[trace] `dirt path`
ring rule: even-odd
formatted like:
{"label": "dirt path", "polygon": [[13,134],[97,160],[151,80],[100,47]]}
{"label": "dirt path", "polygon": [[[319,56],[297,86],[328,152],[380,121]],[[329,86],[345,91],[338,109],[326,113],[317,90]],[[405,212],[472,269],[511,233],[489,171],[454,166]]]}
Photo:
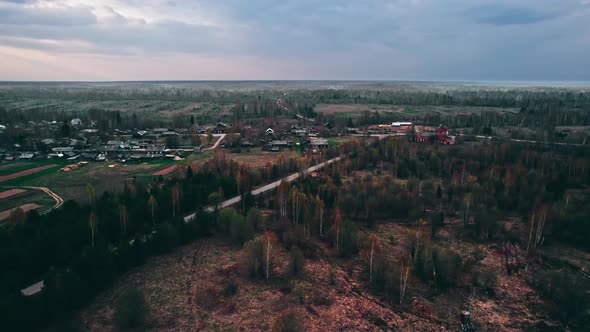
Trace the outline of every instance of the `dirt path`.
{"label": "dirt path", "polygon": [[53,210],[59,208],[64,202],[63,198],[58,195],[46,187],[25,187],[23,188],[38,190],[42,191],[51,197],[56,201],[56,203],[52,208],[45,211],[41,214],[45,214]]}
{"label": "dirt path", "polygon": [[8,175],[2,176],[0,176],[0,182],[32,174],[57,166],[58,165],[52,164],[49,165],[41,166],[21,171],[13,173]]}
{"label": "dirt path", "polygon": [[219,135],[212,135],[215,137],[219,137],[217,141],[216,141],[212,147],[206,148],[202,150],[205,151],[216,149],[222,141],[226,136],[226,134],[221,134]]}

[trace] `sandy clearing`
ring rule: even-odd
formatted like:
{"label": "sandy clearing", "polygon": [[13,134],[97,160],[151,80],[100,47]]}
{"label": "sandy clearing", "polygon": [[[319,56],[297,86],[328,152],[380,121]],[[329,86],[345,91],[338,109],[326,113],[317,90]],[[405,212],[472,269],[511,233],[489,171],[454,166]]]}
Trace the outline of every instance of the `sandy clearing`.
{"label": "sandy clearing", "polygon": [[35,173],[57,166],[58,165],[52,164],[49,165],[41,166],[25,170],[7,175],[3,176],[0,176],[0,182],[28,175]]}
{"label": "sandy clearing", "polygon": [[18,207],[0,212],[0,221],[8,218],[12,212],[12,211],[18,209],[16,208],[20,208],[25,212],[27,212],[31,210],[40,208],[41,206],[35,203],[28,203]]}
{"label": "sandy clearing", "polygon": [[179,165],[178,164],[174,164],[169,166],[154,172],[151,174],[158,176],[162,175],[163,176],[167,175],[177,170]]}
{"label": "sandy clearing", "polygon": [[11,189],[6,191],[0,192],[0,199],[1,199],[13,196],[21,193],[26,192],[26,190],[20,189]]}

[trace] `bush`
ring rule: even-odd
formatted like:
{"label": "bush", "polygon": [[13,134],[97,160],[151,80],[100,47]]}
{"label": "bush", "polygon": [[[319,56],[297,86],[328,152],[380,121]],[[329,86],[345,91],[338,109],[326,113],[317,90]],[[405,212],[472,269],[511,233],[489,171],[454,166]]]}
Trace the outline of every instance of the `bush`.
{"label": "bush", "polygon": [[264,274],[264,253],[262,241],[259,239],[254,239],[245,243],[244,246],[247,252],[246,259],[246,263],[248,271],[249,276],[255,278],[261,278]]}
{"label": "bush", "polygon": [[251,240],[254,236],[254,228],[251,223],[245,220],[244,216],[237,215],[235,219],[231,221],[230,228],[230,236],[234,244],[241,246],[247,241]]}
{"label": "bush", "polygon": [[223,291],[223,295],[227,297],[230,297],[236,295],[238,292],[238,285],[234,282],[233,281],[226,285]]}
{"label": "bush", "polygon": [[143,294],[139,289],[131,288],[124,291],[117,300],[114,313],[115,325],[122,330],[142,328],[145,324],[148,316],[148,308]]}
{"label": "bush", "polygon": [[537,289],[554,302],[556,315],[564,322],[571,324],[589,319],[590,299],[587,294],[590,289],[590,283],[581,277],[573,275],[567,272],[559,271],[548,271],[540,274],[533,282]]}
{"label": "bush", "polygon": [[459,279],[462,266],[462,258],[456,253],[447,249],[440,249],[433,252],[433,261],[437,272],[435,281],[437,286],[442,290],[445,290],[456,286]]}
{"label": "bush", "polygon": [[305,260],[304,256],[302,252],[298,247],[294,246],[291,250],[290,259],[289,270],[292,276],[300,276],[304,274],[305,270]]}
{"label": "bush", "polygon": [[475,286],[479,287],[487,294],[492,296],[495,294],[495,290],[497,283],[497,275],[495,271],[491,270],[487,270],[481,269],[474,272],[473,278],[473,282]]}
{"label": "bush", "polygon": [[272,332],[295,332],[304,331],[304,328],[301,315],[296,312],[292,310],[290,310],[281,314],[277,317],[275,319],[272,326]]}
{"label": "bush", "polygon": [[306,299],[306,292],[304,287],[300,284],[296,284],[292,289],[292,293],[297,301],[301,304],[304,304]]}

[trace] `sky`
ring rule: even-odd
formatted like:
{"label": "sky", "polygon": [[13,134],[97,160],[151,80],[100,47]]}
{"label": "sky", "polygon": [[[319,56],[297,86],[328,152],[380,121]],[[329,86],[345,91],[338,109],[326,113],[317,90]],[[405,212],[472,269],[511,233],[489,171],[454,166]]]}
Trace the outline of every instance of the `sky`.
{"label": "sky", "polygon": [[590,0],[121,0],[0,0],[0,81],[24,80],[75,81],[160,80],[416,80],[439,81],[590,81]]}

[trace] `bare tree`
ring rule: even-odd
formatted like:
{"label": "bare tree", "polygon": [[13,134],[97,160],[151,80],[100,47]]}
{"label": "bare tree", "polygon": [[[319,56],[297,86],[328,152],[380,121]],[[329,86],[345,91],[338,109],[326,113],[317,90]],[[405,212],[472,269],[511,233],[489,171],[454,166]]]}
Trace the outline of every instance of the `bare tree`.
{"label": "bare tree", "polygon": [[404,253],[400,258],[400,269],[399,267],[400,275],[400,304],[402,304],[406,293],[408,282],[409,277],[412,264],[412,260],[410,256]]}
{"label": "bare tree", "polygon": [[278,242],[277,238],[274,232],[270,231],[266,231],[262,236],[263,244],[263,248],[265,259],[265,266],[266,278],[269,279],[270,273],[270,262],[271,256],[273,252],[277,246]]}
{"label": "bare tree", "polygon": [[366,247],[363,253],[363,255],[369,264],[369,282],[372,283],[373,281],[373,272],[374,262],[377,257],[381,254],[381,242],[379,237],[374,234],[370,234],[367,239]]}
{"label": "bare tree", "polygon": [[337,252],[339,251],[340,247],[340,236],[342,224],[342,217],[341,212],[339,208],[336,208],[335,211],[334,219],[333,230],[336,236],[335,241],[335,248]]}

